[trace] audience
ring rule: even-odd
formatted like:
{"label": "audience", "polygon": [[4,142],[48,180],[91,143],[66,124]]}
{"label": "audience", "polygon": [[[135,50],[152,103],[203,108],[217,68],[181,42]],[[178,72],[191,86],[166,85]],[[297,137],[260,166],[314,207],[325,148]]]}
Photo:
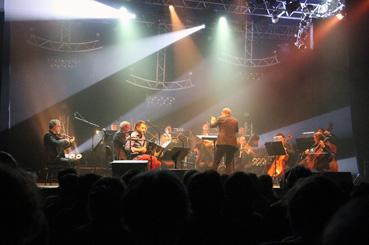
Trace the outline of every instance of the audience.
{"label": "audience", "polygon": [[284,176],[278,197],[273,189],[271,177],[266,175],[260,176],[239,172],[229,175],[221,175],[213,170],[202,172],[191,170],[186,172],[182,181],[170,171],[153,171],[142,173],[134,170],[126,172],[121,178],[104,177],[94,174],[79,175],[74,168],[61,171],[58,175],[59,186],[56,195],[50,195],[43,201],[43,209],[36,185],[20,167],[10,154],[0,151],[0,213],[0,244],[32,245],[37,244],[63,245],[68,244],[158,244],[162,245],[209,244],[299,244],[304,245],[365,244],[369,243],[366,232],[369,228],[369,184],[363,183],[352,188],[352,183],[338,184],[324,175],[314,175],[302,166],[297,166],[288,170]]}

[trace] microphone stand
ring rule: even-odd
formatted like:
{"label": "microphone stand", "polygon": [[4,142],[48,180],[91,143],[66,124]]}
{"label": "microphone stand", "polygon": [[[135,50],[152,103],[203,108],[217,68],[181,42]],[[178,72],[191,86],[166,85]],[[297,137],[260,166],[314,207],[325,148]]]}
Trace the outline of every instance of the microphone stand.
{"label": "microphone stand", "polygon": [[[101,130],[99,129],[103,129],[102,127],[83,118],[82,115],[75,113],[74,114],[74,119],[75,119],[84,123],[92,127]],[[92,133],[91,142],[91,154],[93,153],[94,149],[94,144],[93,140],[94,138],[95,132]]]}
{"label": "microphone stand", "polygon": [[156,125],[149,121],[147,121],[145,122],[149,125],[157,132],[158,136],[158,144],[161,145],[160,139],[161,135],[160,127],[157,125]]}

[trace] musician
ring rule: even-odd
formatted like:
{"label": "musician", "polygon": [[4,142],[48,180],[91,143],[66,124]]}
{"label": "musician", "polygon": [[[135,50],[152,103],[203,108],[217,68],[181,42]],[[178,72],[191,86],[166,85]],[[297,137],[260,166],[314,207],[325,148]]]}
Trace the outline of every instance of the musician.
{"label": "musician", "polygon": [[46,150],[47,158],[47,164],[58,165],[62,167],[68,168],[72,166],[72,160],[65,158],[64,150],[70,147],[75,142],[75,138],[61,133],[61,128],[62,128],[60,120],[56,119],[51,119],[48,124],[49,131],[45,134],[43,139]]}
{"label": "musician", "polygon": [[137,160],[148,160],[149,162],[149,168],[152,169],[158,168],[161,166],[161,162],[154,156],[153,156],[146,154],[147,150],[147,142],[145,136],[145,135],[147,131],[147,124],[143,121],[138,121],[135,125],[135,129],[129,136],[125,147],[126,151],[128,151],[133,158]]}
{"label": "musician", "polygon": [[119,126],[119,131],[116,132],[113,137],[113,143],[114,149],[113,154],[114,160],[125,160],[129,159],[128,155],[125,149],[125,146],[127,142],[127,137],[129,136],[131,128],[131,124],[127,121],[122,121]]}
{"label": "musician", "polygon": [[169,125],[167,125],[164,130],[164,132],[165,133],[161,134],[160,139],[160,145],[165,145],[172,141],[172,131],[173,131],[171,126]]}
{"label": "musician", "polygon": [[311,148],[305,150],[304,154],[305,156],[304,162],[303,162],[306,167],[312,170],[323,171],[337,171],[338,169],[335,154],[336,156],[336,145],[329,141],[329,137],[320,130],[319,130],[313,134],[314,144]]}
{"label": "musician", "polygon": [[223,156],[225,156],[225,162],[227,174],[231,172],[233,168],[234,155],[237,149],[238,149],[237,140],[238,124],[238,120],[232,116],[231,108],[223,108],[221,114],[218,118],[211,116],[211,122],[210,127],[218,127],[218,137],[216,145],[213,168],[216,170]]}
{"label": "musician", "polygon": [[[213,152],[214,146],[213,141],[209,140],[201,140],[194,146],[194,151],[196,155],[196,168],[200,170],[205,170],[211,168],[213,164],[213,156],[214,156]],[[209,126],[208,122],[207,122],[202,125],[202,135],[207,136],[209,135]]]}
{"label": "musician", "polygon": [[238,139],[239,150],[237,156],[236,163],[236,169],[240,171],[245,170],[250,170],[252,167],[252,162],[251,162],[253,158],[257,157],[257,154],[255,150],[258,146],[260,137],[258,135],[254,135],[249,138],[245,136],[240,136]]}

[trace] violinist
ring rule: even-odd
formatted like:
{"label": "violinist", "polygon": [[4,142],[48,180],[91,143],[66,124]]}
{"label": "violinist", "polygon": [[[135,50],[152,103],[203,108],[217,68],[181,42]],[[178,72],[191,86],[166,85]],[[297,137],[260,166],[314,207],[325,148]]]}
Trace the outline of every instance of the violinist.
{"label": "violinist", "polygon": [[325,133],[319,130],[313,134],[314,144],[311,148],[305,150],[304,154],[305,158],[303,164],[308,168],[312,170],[323,171],[337,171],[337,164],[335,159],[336,149],[335,145],[329,141],[329,135]]}
{"label": "violinist", "polygon": [[61,133],[61,127],[62,129],[61,122],[57,119],[53,119],[48,122],[49,131],[45,134],[43,139],[44,141],[44,145],[46,149],[47,159],[48,164],[59,165],[66,168],[71,167],[71,161],[64,156],[64,150],[71,146],[75,142],[75,138]]}

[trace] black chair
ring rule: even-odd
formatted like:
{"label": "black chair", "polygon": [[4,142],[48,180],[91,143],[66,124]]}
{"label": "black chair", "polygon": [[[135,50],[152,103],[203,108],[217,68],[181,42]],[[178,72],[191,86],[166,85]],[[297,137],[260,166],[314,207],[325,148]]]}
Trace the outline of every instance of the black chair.
{"label": "black chair", "polygon": [[51,159],[46,150],[44,160],[44,164],[45,163],[43,168],[44,180],[45,185],[50,184],[54,182],[57,182],[57,176],[59,172],[67,168],[69,168],[74,167],[73,160],[65,158],[64,157],[55,159]]}

